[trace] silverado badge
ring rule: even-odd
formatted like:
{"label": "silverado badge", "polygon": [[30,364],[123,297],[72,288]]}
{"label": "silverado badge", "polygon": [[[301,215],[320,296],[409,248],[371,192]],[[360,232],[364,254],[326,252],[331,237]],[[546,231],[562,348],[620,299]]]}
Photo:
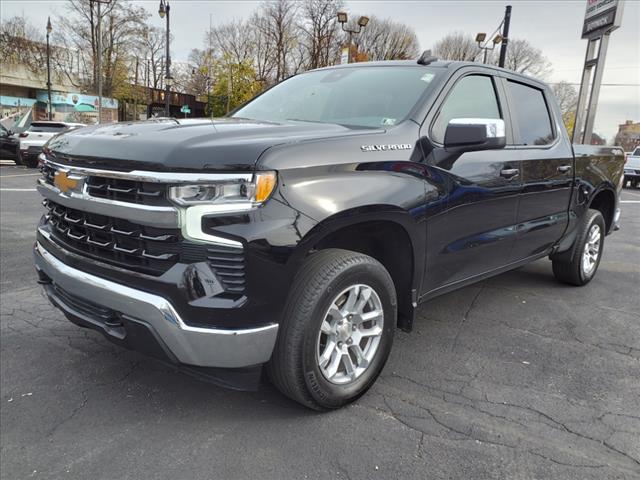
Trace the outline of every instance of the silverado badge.
{"label": "silverado badge", "polygon": [[364,145],[360,147],[363,152],[382,151],[406,150],[412,149],[412,144],[390,144],[388,145]]}
{"label": "silverado badge", "polygon": [[77,188],[78,180],[69,177],[66,171],[58,171],[55,173],[54,182],[55,186],[58,187],[61,192],[66,193],[70,190]]}

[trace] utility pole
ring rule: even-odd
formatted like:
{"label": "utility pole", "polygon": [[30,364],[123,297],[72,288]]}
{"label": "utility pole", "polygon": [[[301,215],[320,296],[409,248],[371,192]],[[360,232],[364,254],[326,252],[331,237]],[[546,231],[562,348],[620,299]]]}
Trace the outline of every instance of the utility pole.
{"label": "utility pole", "polygon": [[101,1],[97,0],[97,17],[98,15],[97,24],[97,57],[98,91],[98,124],[102,124],[102,54],[101,21]]}
{"label": "utility pole", "polygon": [[47,78],[48,100],[48,120],[52,120],[52,99],[51,90],[50,67],[50,42],[49,38],[52,30],[52,26],[50,21],[50,17],[48,17],[46,29],[47,33],[46,35],[47,53]]}
{"label": "utility pole", "polygon": [[208,36],[209,44],[209,49],[207,61],[208,65],[207,76],[207,100],[210,112],[211,120],[214,116],[213,110],[212,93],[212,63],[212,15],[210,12],[209,17],[209,32]]}
{"label": "utility pole", "polygon": [[500,51],[499,63],[499,67],[504,67],[505,65],[508,42],[508,39],[510,23],[512,6],[508,4],[506,7],[504,21],[504,26],[502,36],[502,43]]}

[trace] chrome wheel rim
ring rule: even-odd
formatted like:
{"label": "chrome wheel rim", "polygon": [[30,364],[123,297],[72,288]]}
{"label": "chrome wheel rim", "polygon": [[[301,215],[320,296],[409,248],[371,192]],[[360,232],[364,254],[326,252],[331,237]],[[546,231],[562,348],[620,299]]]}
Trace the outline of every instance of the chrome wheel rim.
{"label": "chrome wheel rim", "polygon": [[323,376],[329,381],[336,384],[348,384],[359,378],[370,366],[378,350],[383,332],[384,320],[384,314],[381,301],[377,293],[369,286],[362,284],[358,284],[349,287],[336,296],[332,302],[323,319],[316,343],[316,355],[317,363]]}
{"label": "chrome wheel rim", "polygon": [[582,258],[582,271],[585,277],[592,274],[596,267],[600,253],[601,235],[602,237],[600,225],[594,224],[596,225],[592,225],[588,233],[586,242]]}

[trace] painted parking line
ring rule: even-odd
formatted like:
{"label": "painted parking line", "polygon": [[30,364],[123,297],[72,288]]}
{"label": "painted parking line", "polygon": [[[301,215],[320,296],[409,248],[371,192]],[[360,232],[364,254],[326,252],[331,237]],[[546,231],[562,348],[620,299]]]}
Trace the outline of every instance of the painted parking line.
{"label": "painted parking line", "polygon": [[11,178],[15,177],[34,176],[40,176],[43,174],[39,173],[28,173],[30,174],[25,174],[7,175],[0,175],[0,178]]}
{"label": "painted parking line", "polygon": [[12,160],[0,160],[0,165],[16,165],[14,161]]}
{"label": "painted parking line", "polygon": [[625,204],[640,204],[640,200],[621,200],[620,203]]}
{"label": "painted parking line", "polygon": [[21,188],[0,188],[0,191],[15,192],[36,192],[37,190],[38,189],[32,188],[33,189]]}

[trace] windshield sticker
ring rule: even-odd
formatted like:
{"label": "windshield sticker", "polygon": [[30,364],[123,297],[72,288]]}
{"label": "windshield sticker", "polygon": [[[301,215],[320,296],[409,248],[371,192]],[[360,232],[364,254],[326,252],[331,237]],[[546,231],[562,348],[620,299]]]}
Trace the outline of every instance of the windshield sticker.
{"label": "windshield sticker", "polygon": [[427,73],[423,75],[420,80],[425,81],[423,82],[429,83],[431,82],[435,75],[432,73]]}
{"label": "windshield sticker", "polygon": [[381,122],[382,125],[391,126],[396,124],[396,119],[394,118],[383,118]]}

